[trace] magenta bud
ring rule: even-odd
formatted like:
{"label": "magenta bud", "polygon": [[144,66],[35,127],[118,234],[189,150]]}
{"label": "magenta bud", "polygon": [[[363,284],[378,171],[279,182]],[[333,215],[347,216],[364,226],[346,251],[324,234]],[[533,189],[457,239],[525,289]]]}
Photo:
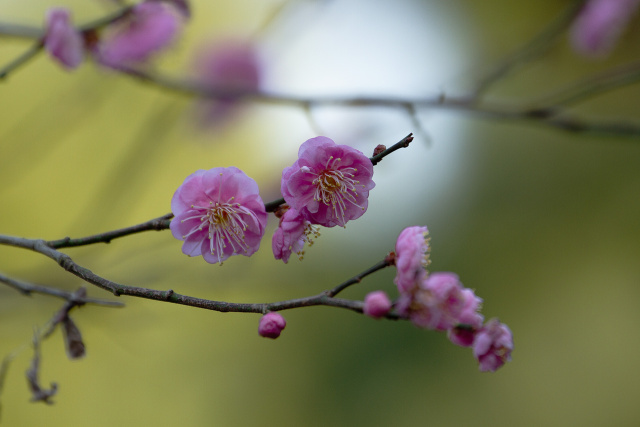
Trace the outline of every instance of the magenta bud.
{"label": "magenta bud", "polygon": [[286,321],[279,313],[275,312],[269,312],[260,319],[258,332],[260,336],[274,339],[280,336],[281,332],[286,326]]}
{"label": "magenta bud", "polygon": [[364,306],[363,310],[364,314],[373,318],[377,318],[384,317],[390,310],[392,305],[390,300],[384,291],[375,291],[366,295],[364,302]]}

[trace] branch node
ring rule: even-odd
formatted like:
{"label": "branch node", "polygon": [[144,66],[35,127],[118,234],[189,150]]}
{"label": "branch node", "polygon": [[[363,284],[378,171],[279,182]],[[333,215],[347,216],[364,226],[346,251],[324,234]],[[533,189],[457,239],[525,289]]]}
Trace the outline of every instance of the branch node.
{"label": "branch node", "polygon": [[175,292],[171,289],[170,289],[166,291],[165,290],[163,297],[166,301],[169,301],[172,296],[174,293]]}

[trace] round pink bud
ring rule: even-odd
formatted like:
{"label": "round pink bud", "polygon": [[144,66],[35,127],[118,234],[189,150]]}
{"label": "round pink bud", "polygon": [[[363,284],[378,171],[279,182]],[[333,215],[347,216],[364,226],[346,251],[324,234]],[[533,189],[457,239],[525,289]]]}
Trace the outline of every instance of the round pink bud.
{"label": "round pink bud", "polygon": [[260,336],[274,339],[279,337],[282,331],[286,325],[286,321],[279,313],[275,312],[269,312],[260,319],[258,332]]}
{"label": "round pink bud", "polygon": [[384,291],[375,291],[366,295],[364,302],[363,312],[364,314],[373,318],[380,318],[385,316],[390,310],[392,305],[390,300]]}
{"label": "round pink bud", "polygon": [[513,339],[511,331],[506,325],[501,323],[496,319],[490,319],[482,329],[477,332],[473,345],[473,349],[474,357],[480,362],[479,369],[484,372],[489,371],[493,372],[505,364],[506,362],[511,360],[511,353],[513,349]]}

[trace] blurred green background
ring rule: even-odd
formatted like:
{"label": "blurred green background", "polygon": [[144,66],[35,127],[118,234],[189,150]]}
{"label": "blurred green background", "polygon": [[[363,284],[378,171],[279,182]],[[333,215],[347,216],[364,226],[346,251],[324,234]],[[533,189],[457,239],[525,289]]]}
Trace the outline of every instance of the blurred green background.
{"label": "blurred green background", "polygon": [[[113,281],[237,303],[276,301],[316,294],[371,266],[393,248],[398,233],[408,225],[428,225],[432,238],[432,271],[453,271],[484,300],[483,313],[509,324],[515,336],[513,361],[494,374],[480,373],[469,349],[452,346],[443,334],[416,329],[408,322],[377,321],[343,310],[319,307],[282,312],[289,324],[275,342],[257,336],[258,315],[226,314],[124,297],[125,309],[86,306],[72,312],[89,349],[85,360],[69,362],[59,332],[42,344],[41,382],[59,382],[55,405],[31,404],[24,376],[32,354],[28,347],[12,361],[0,398],[4,426],[387,425],[482,426],[637,426],[640,421],[640,340],[635,329],[640,323],[640,139],[567,133],[528,124],[484,120],[449,111],[428,110],[419,114],[427,133],[377,166],[367,215],[345,227],[325,230],[302,262],[292,259],[287,266],[272,258],[269,239],[277,221],[272,216],[261,250],[251,258],[235,257],[219,266],[181,255],[179,243],[167,232],[148,232],[100,245],[65,250],[76,262]],[[200,168],[236,165],[259,183],[264,200],[277,199],[281,169],[294,161],[299,144],[317,134],[302,111],[291,107],[252,104],[233,122],[204,133],[193,125],[193,101],[141,83],[88,63],[69,74],[43,54],[0,84],[0,233],[35,238],[79,237],[139,223],[169,212],[171,195],[187,175]],[[261,28],[281,3],[276,1],[193,1],[194,16],[183,36],[157,65],[169,73],[190,73],[193,52],[207,40],[255,36],[264,53],[266,89],[296,95],[388,95],[414,97],[466,93],[483,74],[573,2],[353,0],[291,2],[266,29]],[[530,99],[579,78],[636,59],[640,30],[637,19],[608,59],[594,61],[574,54],[565,35],[544,57],[498,83],[486,99],[505,102]],[[377,144],[390,145],[417,128],[403,112],[372,108],[322,108],[315,110],[316,126],[326,135],[370,154]],[[40,295],[28,298],[0,285],[0,356],[29,344],[34,326],[42,326],[61,305],[61,301]],[[15,278],[72,290],[82,284],[48,259],[28,251],[0,246],[0,271]],[[109,1],[0,1],[1,21],[40,25],[49,6],[72,6],[76,22],[87,22],[110,10]],[[574,111],[590,118],[638,120],[639,86],[630,86],[580,105]],[[395,295],[392,269],[377,274],[345,292],[343,296],[358,299],[378,288]],[[0,59],[4,64],[28,47],[28,41],[0,39]],[[90,296],[116,299],[91,286]]]}

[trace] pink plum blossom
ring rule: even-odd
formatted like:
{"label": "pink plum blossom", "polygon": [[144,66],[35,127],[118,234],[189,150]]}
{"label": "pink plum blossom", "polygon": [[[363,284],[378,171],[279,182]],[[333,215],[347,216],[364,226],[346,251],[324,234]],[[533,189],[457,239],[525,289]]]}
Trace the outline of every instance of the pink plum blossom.
{"label": "pink plum blossom", "polygon": [[356,219],[363,215],[367,209],[369,192],[375,185],[372,179],[373,166],[370,160],[362,152],[345,145],[339,145],[327,137],[321,136],[304,141],[299,150],[299,156],[292,166],[283,170],[281,185],[281,190],[285,200],[291,207],[298,210],[309,222],[327,227],[344,226],[350,220]]}
{"label": "pink plum blossom", "polygon": [[489,371],[495,371],[507,362],[511,360],[511,353],[513,349],[513,339],[511,331],[506,325],[501,323],[496,319],[491,319],[485,325],[476,335],[473,345],[473,350],[474,356],[479,362],[479,369],[484,372]]}
{"label": "pink plum blossom", "polygon": [[145,1],[133,7],[129,13],[109,27],[97,49],[97,58],[103,64],[114,68],[118,68],[145,61],[153,54],[163,49],[172,42],[181,28],[181,20],[179,13],[174,6],[167,2]]}
{"label": "pink plum blossom", "polygon": [[207,45],[199,51],[195,67],[198,82],[204,87],[215,93],[223,94],[213,99],[204,99],[199,102],[197,115],[201,126],[213,126],[230,119],[238,110],[238,97],[244,95],[258,92],[262,76],[262,70],[257,51],[254,45],[248,41],[232,40],[225,41]]}
{"label": "pink plum blossom", "polygon": [[275,259],[282,259],[284,263],[287,263],[291,253],[296,253],[301,261],[304,254],[303,247],[306,242],[311,246],[314,242],[313,239],[319,237],[319,232],[318,227],[313,225],[308,221],[295,209],[290,208],[282,215],[279,226],[274,233],[272,240],[272,248]]}
{"label": "pink plum blossom", "polygon": [[[466,324],[465,321],[470,321],[478,326],[476,317],[474,313],[479,310],[481,301],[472,291],[463,287],[455,273],[439,272],[430,275],[415,289],[411,292],[401,294],[396,304],[396,310],[400,314],[408,317],[416,326],[428,329],[445,331],[453,328],[460,324]],[[459,341],[464,342],[463,336]]]}
{"label": "pink plum blossom", "polygon": [[603,56],[611,51],[637,8],[640,0],[588,0],[573,24],[571,31],[571,39],[574,49],[579,53],[590,56]]}
{"label": "pink plum blossom", "polygon": [[401,293],[411,291],[423,281],[427,274],[426,267],[430,264],[429,255],[429,243],[428,230],[426,226],[412,226],[404,229],[400,234],[396,242],[395,255],[395,264],[397,269],[397,273],[394,281]]}
{"label": "pink plum blossom", "polygon": [[282,331],[286,325],[286,321],[279,313],[275,312],[269,312],[260,319],[258,332],[260,336],[274,339],[279,337]]}
{"label": "pink plum blossom", "polygon": [[462,310],[458,316],[458,325],[448,330],[448,337],[454,344],[465,347],[470,347],[473,343],[475,336],[477,330],[481,328],[485,317],[479,313],[482,300],[475,295],[473,290],[466,288],[462,290],[464,303]]}
{"label": "pink plum blossom", "polygon": [[171,203],[173,213],[175,217],[171,222],[170,227],[174,237],[184,241],[182,252],[190,256],[202,256],[208,263],[221,263],[230,256],[240,254],[249,256],[257,251],[265,231],[267,216],[256,182],[236,167],[223,168],[219,167],[208,170],[199,170],[187,177],[182,185],[176,190]]}
{"label": "pink plum blossom", "polygon": [[390,300],[384,291],[375,291],[366,295],[364,301],[363,313],[368,316],[376,318],[384,317],[390,310],[392,305]]}
{"label": "pink plum blossom", "polygon": [[66,68],[70,70],[78,67],[82,62],[84,55],[84,44],[82,36],[72,25],[70,12],[66,9],[62,8],[53,8],[48,10],[46,17],[46,33],[44,39],[44,46],[48,53]]}

